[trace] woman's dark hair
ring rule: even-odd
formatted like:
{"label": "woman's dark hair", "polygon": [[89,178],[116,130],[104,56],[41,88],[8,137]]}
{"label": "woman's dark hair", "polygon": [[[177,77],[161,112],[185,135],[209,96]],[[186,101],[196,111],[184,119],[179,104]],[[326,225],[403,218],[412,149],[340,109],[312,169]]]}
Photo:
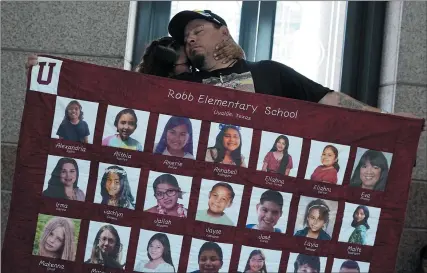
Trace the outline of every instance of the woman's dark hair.
{"label": "woman's dark hair", "polygon": [[149,252],[149,248],[153,241],[156,240],[160,242],[163,245],[164,249],[162,256],[162,259],[167,263],[173,267],[175,273],[175,267],[174,267],[171,255],[171,249],[169,240],[166,234],[160,233],[155,233],[150,239],[147,245],[147,252],[149,260],[152,261],[152,258]]}
{"label": "woman's dark hair", "polygon": [[367,150],[362,156],[357,166],[354,171],[353,175],[350,182],[350,186],[357,187],[362,187],[362,181],[360,177],[360,170],[368,161],[373,166],[378,166],[381,170],[380,178],[374,186],[374,190],[380,191],[384,191],[386,185],[388,174],[389,168],[387,160],[383,153],[379,151]]}
{"label": "woman's dark hair", "polygon": [[159,176],[154,180],[153,187],[154,195],[156,192],[157,186],[160,184],[168,184],[178,189],[179,190],[178,197],[178,198],[182,199],[182,194],[181,189],[177,180],[176,177],[170,174],[163,174]]}
{"label": "woman's dark hair", "polygon": [[345,260],[347,261],[343,262],[340,268],[340,270],[343,268],[351,269],[355,269],[359,271],[359,273],[360,273],[360,268],[357,262],[355,261],[349,260]]}
{"label": "woman's dark hair", "polygon": [[112,233],[116,240],[116,244],[114,247],[113,251],[108,256],[102,255],[102,257],[104,261],[104,266],[108,266],[116,268],[120,268],[122,267],[119,263],[119,257],[121,250],[122,246],[120,238],[118,233],[114,226],[110,225],[103,225],[99,230],[94,240],[93,245],[91,256],[91,261],[97,260],[97,256],[98,258],[100,253],[99,247],[98,247],[101,234],[106,230],[107,230]]}
{"label": "woman's dark hair", "polygon": [[223,262],[223,253],[221,248],[217,243],[211,242],[205,242],[201,247],[199,251],[198,257],[198,261],[200,261],[200,257],[203,252],[206,251],[211,250],[216,252],[221,262]]}
{"label": "woman's dark hair", "polygon": [[129,114],[133,116],[135,120],[135,128],[137,128],[137,123],[138,119],[133,109],[131,109],[127,108],[122,110],[117,114],[114,122],[114,126],[117,128],[119,120],[120,120],[121,116],[125,114]]}
{"label": "woman's dark hair", "polygon": [[[353,220],[351,224],[351,226],[355,228],[356,227],[360,225],[364,225],[368,230],[370,227],[368,223],[368,219],[370,214],[369,211],[368,207],[367,207],[363,205],[359,205],[355,210],[353,214]],[[355,218],[355,215],[359,209],[362,209],[365,215],[365,217],[361,222],[357,222]]]}
{"label": "woman's dark hair", "polygon": [[131,191],[127,175],[124,169],[118,166],[109,166],[105,171],[103,176],[101,180],[101,192],[102,200],[101,204],[108,204],[110,197],[106,188],[106,184],[108,177],[109,173],[115,173],[119,176],[120,186],[120,190],[118,194],[118,207],[126,207],[131,206],[135,207],[134,198]]}
{"label": "woman's dark hair", "polygon": [[190,119],[185,117],[180,117],[172,116],[168,121],[166,124],[164,129],[160,140],[154,152],[156,154],[162,154],[167,147],[167,132],[172,129],[180,125],[185,125],[187,129],[189,135],[189,139],[187,143],[184,147],[184,153],[188,153],[192,155],[193,155],[193,134],[192,125]]}
{"label": "woman's dark hair", "polygon": [[328,205],[323,200],[319,199],[316,199],[312,201],[307,205],[304,218],[304,225],[307,225],[307,218],[312,209],[318,209],[319,211],[319,219],[323,220],[327,226],[329,222],[329,215],[330,209]]}
{"label": "woman's dark hair", "polygon": [[312,256],[303,254],[299,254],[296,259],[294,263],[294,273],[298,273],[298,270],[300,266],[307,265],[311,267],[312,269],[316,270],[316,273],[320,273],[320,258],[316,256]]}
{"label": "woman's dark hair", "polygon": [[277,151],[277,144],[282,138],[285,142],[285,147],[283,151],[283,156],[279,166],[278,173],[284,174],[289,161],[289,155],[288,151],[289,145],[289,138],[284,135],[279,135],[276,139],[273,146],[270,151],[270,152],[274,152]]}
{"label": "woman's dark hair", "polygon": [[176,61],[179,57],[179,54],[177,52],[181,46],[176,40],[171,37],[162,37],[162,38],[152,41],[150,45],[147,46],[141,61],[136,68],[135,71],[141,73],[163,77],[168,77],[172,75],[174,71]]}
{"label": "woman's dark hair", "polygon": [[84,113],[83,113],[81,104],[76,100],[73,100],[69,102],[65,109],[64,119],[63,119],[62,123],[67,122],[70,120],[68,114],[68,108],[72,105],[77,105],[79,107],[80,113],[79,117],[78,118],[79,120],[83,120],[84,116]]}
{"label": "woman's dark hair", "polygon": [[75,167],[76,171],[76,179],[73,185],[73,188],[78,188],[79,169],[77,163],[74,159],[70,158],[62,158],[60,159],[59,159],[54,169],[51,174],[51,177],[48,182],[48,186],[47,188],[43,193],[44,196],[52,197],[55,198],[68,199],[68,198],[65,193],[64,185],[61,183],[60,178],[61,172],[64,165],[65,164],[69,163],[73,165]]}
{"label": "woman's dark hair", "polygon": [[216,159],[215,157],[213,162],[218,163],[222,162],[225,156],[226,150],[224,146],[223,145],[223,140],[225,133],[228,129],[232,129],[237,131],[239,135],[240,140],[240,144],[238,148],[235,150],[231,152],[231,156],[234,163],[238,166],[240,166],[242,162],[241,151],[242,143],[242,139],[240,129],[233,125],[226,125],[221,128],[221,129],[219,133],[216,138],[216,141],[214,147],[207,148],[210,149],[215,149],[217,150],[217,154]]}
{"label": "woman's dark hair", "polygon": [[332,150],[335,156],[336,160],[336,161],[333,165],[333,167],[336,169],[337,173],[340,169],[340,167],[338,163],[338,150],[335,146],[331,145],[327,145],[323,150],[323,153],[327,148],[328,150],[328,148]]}
{"label": "woman's dark hair", "polygon": [[232,186],[227,183],[223,182],[218,182],[220,183],[216,183],[212,188],[211,190],[212,192],[215,188],[219,187],[223,187],[227,188],[230,192],[231,197],[231,201],[233,201],[235,196],[234,190],[233,190]]}
{"label": "woman's dark hair", "polygon": [[267,273],[266,265],[265,260],[265,256],[263,252],[261,250],[257,249],[255,250],[253,250],[250,254],[245,267],[244,272],[248,272],[246,271],[250,270],[250,260],[253,256],[258,255],[260,255],[264,262],[263,266],[260,271],[260,273]]}

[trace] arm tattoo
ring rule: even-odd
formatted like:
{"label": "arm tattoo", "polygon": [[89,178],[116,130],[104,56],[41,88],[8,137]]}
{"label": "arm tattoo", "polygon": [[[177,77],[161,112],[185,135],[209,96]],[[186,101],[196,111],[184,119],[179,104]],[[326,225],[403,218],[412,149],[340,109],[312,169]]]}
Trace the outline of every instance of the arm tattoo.
{"label": "arm tattoo", "polygon": [[347,95],[340,94],[339,97],[338,106],[340,106],[346,108],[361,110],[367,108],[365,107],[369,107],[368,105],[354,99],[350,97],[345,96]]}

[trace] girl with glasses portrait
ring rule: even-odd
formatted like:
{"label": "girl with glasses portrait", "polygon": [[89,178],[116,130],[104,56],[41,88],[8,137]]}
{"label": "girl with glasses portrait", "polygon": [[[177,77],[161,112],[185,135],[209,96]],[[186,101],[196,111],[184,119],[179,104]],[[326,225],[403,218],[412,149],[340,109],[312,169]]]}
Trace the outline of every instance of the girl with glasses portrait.
{"label": "girl with glasses portrait", "polygon": [[163,174],[156,178],[153,184],[154,196],[157,201],[157,205],[147,210],[147,212],[173,216],[184,218],[188,217],[187,216],[187,210],[183,205],[178,203],[178,199],[182,199],[183,192],[182,192],[177,180],[173,175],[169,174]]}

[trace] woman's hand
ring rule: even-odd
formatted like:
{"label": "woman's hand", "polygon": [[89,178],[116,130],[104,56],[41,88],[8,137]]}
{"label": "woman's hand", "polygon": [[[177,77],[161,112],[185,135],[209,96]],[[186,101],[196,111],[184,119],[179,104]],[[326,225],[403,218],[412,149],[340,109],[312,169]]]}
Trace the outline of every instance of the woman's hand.
{"label": "woman's hand", "polygon": [[38,63],[38,56],[36,54],[32,54],[28,56],[27,61],[25,64],[25,67],[28,74],[28,70],[33,66],[37,65]]}
{"label": "woman's hand", "polygon": [[216,45],[214,54],[215,60],[222,60],[222,63],[228,63],[230,60],[235,59],[245,59],[245,53],[241,47],[230,37],[229,39],[222,42]]}

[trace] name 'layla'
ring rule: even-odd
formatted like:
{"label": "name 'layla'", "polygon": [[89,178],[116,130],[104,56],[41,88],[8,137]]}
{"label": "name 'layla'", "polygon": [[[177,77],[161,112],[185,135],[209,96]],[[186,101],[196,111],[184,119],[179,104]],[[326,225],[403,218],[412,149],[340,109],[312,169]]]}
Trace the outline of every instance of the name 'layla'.
{"label": "name 'layla'", "polygon": [[311,248],[318,248],[318,244],[314,242],[305,241],[304,244],[304,246]]}

